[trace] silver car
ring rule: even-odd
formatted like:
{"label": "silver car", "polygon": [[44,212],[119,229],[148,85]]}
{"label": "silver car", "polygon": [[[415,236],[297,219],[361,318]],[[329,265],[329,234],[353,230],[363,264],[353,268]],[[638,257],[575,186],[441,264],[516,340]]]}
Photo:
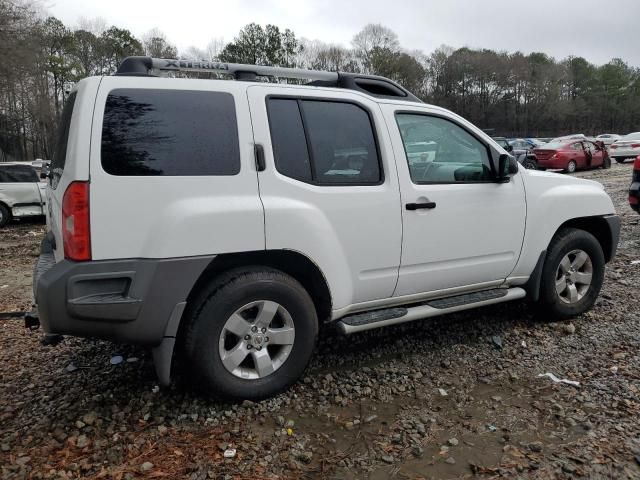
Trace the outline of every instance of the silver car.
{"label": "silver car", "polygon": [[609,153],[610,157],[621,163],[628,159],[633,159],[640,155],[640,132],[633,132],[612,143],[609,148]]}
{"label": "silver car", "polygon": [[622,136],[617,134],[608,134],[604,134],[598,135],[595,140],[602,142],[607,148],[613,143],[618,140],[622,138]]}
{"label": "silver car", "polygon": [[27,163],[10,163],[0,163],[0,228],[4,226],[13,218],[20,218],[34,216],[41,216],[45,214],[45,183],[41,182],[36,169]]}

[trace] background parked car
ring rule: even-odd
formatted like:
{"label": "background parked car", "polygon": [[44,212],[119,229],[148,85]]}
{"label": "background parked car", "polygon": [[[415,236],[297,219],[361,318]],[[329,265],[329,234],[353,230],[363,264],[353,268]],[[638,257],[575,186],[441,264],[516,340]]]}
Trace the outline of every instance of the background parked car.
{"label": "background parked car", "polygon": [[601,134],[596,137],[597,142],[598,141],[602,141],[603,142],[605,146],[609,147],[612,143],[622,138],[621,135],[615,134]]}
{"label": "background parked car", "polygon": [[602,144],[584,140],[580,141],[570,140],[555,142],[550,142],[542,147],[533,150],[537,160],[538,166],[545,169],[561,169],[567,172],[572,173],[579,169],[595,168],[599,167],[610,168],[611,161],[606,150]]}
{"label": "background parked car", "polygon": [[629,192],[629,204],[636,212],[640,213],[640,156],[637,156],[634,162],[634,166],[632,176],[632,181]]}
{"label": "background parked car", "polygon": [[609,148],[610,156],[619,163],[623,163],[626,159],[635,158],[640,154],[640,132],[634,132],[623,137],[611,144]]}
{"label": "background parked car", "polygon": [[33,216],[41,216],[45,214],[45,183],[40,181],[37,171],[28,163],[0,163],[0,228],[4,226],[13,218],[17,218]]}
{"label": "background parked car", "polygon": [[509,142],[515,149],[522,150],[526,150],[528,151],[542,146],[545,143],[533,138],[517,138],[509,140]]}
{"label": "background parked car", "polygon": [[562,136],[551,139],[548,143],[555,143],[573,140],[586,140],[587,138],[585,135],[580,133],[581,134],[574,134]]}
{"label": "background parked car", "polygon": [[[517,161],[521,164],[526,168],[531,169],[537,169],[537,163],[534,156],[531,152],[531,148],[517,148],[513,145],[512,141],[507,140],[505,137],[493,137],[495,141],[507,151],[511,153]],[[528,146],[530,144],[526,143],[524,145]]]}

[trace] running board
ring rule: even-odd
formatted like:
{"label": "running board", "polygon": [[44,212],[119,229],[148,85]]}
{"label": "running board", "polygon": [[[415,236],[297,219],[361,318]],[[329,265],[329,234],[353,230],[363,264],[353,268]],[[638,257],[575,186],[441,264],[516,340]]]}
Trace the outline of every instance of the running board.
{"label": "running board", "polygon": [[517,287],[508,289],[504,288],[488,290],[433,300],[425,303],[409,307],[399,307],[360,313],[347,316],[337,322],[338,329],[346,335],[363,331],[407,322],[470,309],[483,306],[524,298],[527,294],[524,289]]}

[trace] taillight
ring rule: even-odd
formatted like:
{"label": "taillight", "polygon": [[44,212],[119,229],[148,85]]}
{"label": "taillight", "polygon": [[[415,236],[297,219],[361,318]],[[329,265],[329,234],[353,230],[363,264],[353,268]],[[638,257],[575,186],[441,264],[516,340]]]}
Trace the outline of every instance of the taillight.
{"label": "taillight", "polygon": [[640,202],[640,201],[637,196],[629,195],[629,204],[632,205],[638,205]]}
{"label": "taillight", "polygon": [[631,143],[631,148],[640,148],[640,143],[633,143],[632,145]]}
{"label": "taillight", "polygon": [[634,162],[634,170],[639,171],[640,171],[640,156],[637,156]]}
{"label": "taillight", "polygon": [[553,160],[559,160],[563,157],[562,156],[560,152],[557,152],[553,154],[550,159]]}
{"label": "taillight", "polygon": [[65,258],[77,261],[91,260],[90,218],[89,199],[89,182],[72,182],[67,188],[63,196],[62,213],[62,229],[64,252]]}

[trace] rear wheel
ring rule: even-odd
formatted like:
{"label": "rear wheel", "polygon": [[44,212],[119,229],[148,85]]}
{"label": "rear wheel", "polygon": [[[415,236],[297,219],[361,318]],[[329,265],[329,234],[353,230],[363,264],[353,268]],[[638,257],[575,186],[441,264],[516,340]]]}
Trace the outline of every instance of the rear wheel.
{"label": "rear wheel", "polygon": [[576,171],[577,167],[575,160],[570,160],[565,170],[569,173],[573,173]]}
{"label": "rear wheel", "polygon": [[596,238],[591,234],[583,230],[568,228],[560,230],[550,243],[542,273],[540,291],[540,304],[545,312],[553,319],[561,319],[579,315],[592,307],[600,291],[604,276],[605,263],[602,249]]}
{"label": "rear wheel", "polygon": [[615,159],[617,163],[624,163],[626,159],[627,158],[616,157],[613,158]]}
{"label": "rear wheel", "polygon": [[318,332],[317,316],[313,302],[304,288],[293,278],[279,271],[265,268],[252,268],[228,272],[211,283],[193,303],[194,308],[187,319],[188,325],[184,339],[184,350],[189,364],[200,386],[211,395],[236,400],[248,399],[258,400],[275,395],[288,387],[300,377],[310,360]]}
{"label": "rear wheel", "polygon": [[523,166],[528,169],[531,169],[536,170],[537,168],[537,163],[534,159],[530,158],[526,158],[523,163]]}
{"label": "rear wheel", "polygon": [[5,205],[0,203],[0,228],[4,227],[10,220],[11,218],[11,214],[9,210]]}

